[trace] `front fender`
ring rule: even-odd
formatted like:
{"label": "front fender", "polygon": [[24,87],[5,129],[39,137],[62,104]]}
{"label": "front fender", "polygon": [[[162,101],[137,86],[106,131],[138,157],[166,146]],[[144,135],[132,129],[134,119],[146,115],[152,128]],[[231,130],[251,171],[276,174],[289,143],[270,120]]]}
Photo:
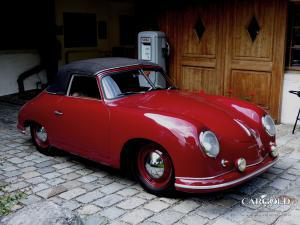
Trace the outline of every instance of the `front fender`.
{"label": "front fender", "polygon": [[198,137],[200,132],[204,127],[203,125],[192,120],[181,118],[178,116],[169,115],[153,112],[145,112],[137,110],[115,108],[111,110],[111,136],[110,147],[112,154],[112,165],[117,168],[120,167],[120,159],[121,151],[125,143],[129,140],[138,138],[150,140],[161,145],[169,154],[172,160],[176,177],[206,177],[212,174],[221,173],[225,171],[216,160],[209,157],[201,150]]}

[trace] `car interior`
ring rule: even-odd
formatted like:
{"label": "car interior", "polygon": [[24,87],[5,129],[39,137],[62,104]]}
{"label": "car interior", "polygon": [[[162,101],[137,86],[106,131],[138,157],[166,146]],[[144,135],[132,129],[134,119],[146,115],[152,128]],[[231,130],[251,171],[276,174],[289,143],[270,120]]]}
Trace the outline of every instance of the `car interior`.
{"label": "car interior", "polygon": [[71,87],[69,92],[69,96],[76,97],[88,98],[97,99],[101,99],[98,86],[97,81],[95,77],[84,76],[74,75],[72,80]]}

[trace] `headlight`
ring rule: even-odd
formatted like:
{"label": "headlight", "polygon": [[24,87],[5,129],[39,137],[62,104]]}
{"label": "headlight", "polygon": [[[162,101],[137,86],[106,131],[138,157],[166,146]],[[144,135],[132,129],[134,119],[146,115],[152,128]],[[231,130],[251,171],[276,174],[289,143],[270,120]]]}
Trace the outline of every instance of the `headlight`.
{"label": "headlight", "polygon": [[200,143],[203,149],[207,156],[215,158],[219,153],[220,148],[219,146],[219,142],[217,138],[213,132],[209,131],[202,131],[199,136]]}
{"label": "headlight", "polygon": [[275,124],[273,120],[270,115],[266,115],[262,117],[262,124],[265,130],[268,134],[268,135],[273,136],[275,136],[276,133],[276,129]]}

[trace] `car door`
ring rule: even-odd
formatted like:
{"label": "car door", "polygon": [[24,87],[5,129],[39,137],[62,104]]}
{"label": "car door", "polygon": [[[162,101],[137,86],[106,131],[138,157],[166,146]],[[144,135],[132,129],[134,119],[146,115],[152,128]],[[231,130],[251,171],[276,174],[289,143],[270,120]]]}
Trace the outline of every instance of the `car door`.
{"label": "car door", "polygon": [[98,82],[95,76],[87,76],[74,74],[71,78],[67,93],[67,95],[63,97],[54,113],[56,117],[56,121],[58,129],[56,137],[59,142],[61,147],[71,152],[93,160],[105,162],[108,158],[109,118],[109,114],[108,109],[101,97]]}

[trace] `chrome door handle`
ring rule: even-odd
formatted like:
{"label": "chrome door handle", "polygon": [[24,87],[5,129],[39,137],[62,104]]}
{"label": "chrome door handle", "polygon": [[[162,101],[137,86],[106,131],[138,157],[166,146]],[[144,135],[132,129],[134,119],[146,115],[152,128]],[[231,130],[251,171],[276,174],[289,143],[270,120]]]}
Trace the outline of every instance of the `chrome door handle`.
{"label": "chrome door handle", "polygon": [[63,115],[63,113],[59,111],[55,110],[54,113],[55,115],[59,116]]}

